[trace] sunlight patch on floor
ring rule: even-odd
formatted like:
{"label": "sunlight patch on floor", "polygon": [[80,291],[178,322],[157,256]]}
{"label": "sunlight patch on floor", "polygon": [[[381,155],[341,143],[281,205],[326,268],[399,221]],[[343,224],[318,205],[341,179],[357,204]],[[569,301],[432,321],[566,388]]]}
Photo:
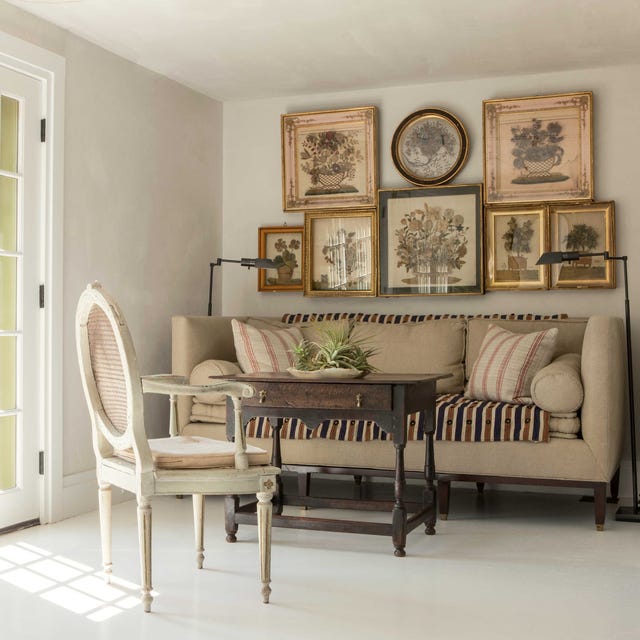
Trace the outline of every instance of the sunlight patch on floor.
{"label": "sunlight patch on floor", "polygon": [[[57,605],[71,612],[85,616],[90,620],[98,622],[106,620],[140,604],[140,586],[112,575],[110,584],[105,583],[102,573],[89,566],[23,542],[0,547],[0,580]],[[158,593],[153,591],[154,597]]]}

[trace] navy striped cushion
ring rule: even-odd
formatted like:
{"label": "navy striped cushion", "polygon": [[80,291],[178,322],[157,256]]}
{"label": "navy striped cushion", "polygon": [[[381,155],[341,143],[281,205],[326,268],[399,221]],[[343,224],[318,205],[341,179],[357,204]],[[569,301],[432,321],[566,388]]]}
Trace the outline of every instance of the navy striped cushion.
{"label": "navy striped cushion", "polygon": [[[534,405],[521,405],[470,399],[458,394],[444,394],[437,397],[435,440],[474,442],[514,441],[537,442],[547,442],[549,438],[549,413]],[[388,440],[392,437],[373,422],[352,420],[326,420],[314,429],[308,429],[300,419],[283,419],[280,437],[284,439],[301,439],[324,438],[351,441]],[[424,415],[420,412],[407,416],[407,440],[424,440]],[[272,430],[268,418],[259,418],[249,422],[246,436],[260,438],[272,437]]]}
{"label": "navy striped cushion", "polygon": [[449,314],[384,314],[353,312],[329,312],[325,313],[293,314],[289,313],[283,315],[281,321],[287,324],[294,324],[306,322],[348,320],[364,323],[393,324],[414,323],[443,319],[466,319],[477,318],[511,320],[552,320],[568,318],[568,314],[552,314],[548,315],[532,314]]}

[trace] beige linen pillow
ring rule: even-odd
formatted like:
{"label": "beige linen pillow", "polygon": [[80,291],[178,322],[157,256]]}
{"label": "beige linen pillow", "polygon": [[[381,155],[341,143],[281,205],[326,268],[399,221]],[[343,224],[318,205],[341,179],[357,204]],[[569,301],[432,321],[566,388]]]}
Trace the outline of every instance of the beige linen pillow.
{"label": "beige linen pillow", "polygon": [[283,371],[294,365],[294,358],[293,349],[299,344],[303,337],[300,329],[294,327],[285,329],[276,329],[270,330],[257,328],[232,318],[232,327],[237,358],[242,371],[247,373]]}
{"label": "beige linen pillow", "polygon": [[550,362],[554,351],[558,333],[557,328],[527,334],[513,333],[494,325],[490,325],[481,346],[479,354],[474,364],[465,395],[476,399],[527,404],[531,404],[530,390],[531,382],[536,373]]}
{"label": "beige linen pillow", "polygon": [[582,405],[584,394],[580,371],[580,366],[581,359],[579,354],[572,353],[561,355],[539,371],[534,377],[531,383],[531,396],[534,403],[544,410],[556,414],[565,414],[576,412]]}

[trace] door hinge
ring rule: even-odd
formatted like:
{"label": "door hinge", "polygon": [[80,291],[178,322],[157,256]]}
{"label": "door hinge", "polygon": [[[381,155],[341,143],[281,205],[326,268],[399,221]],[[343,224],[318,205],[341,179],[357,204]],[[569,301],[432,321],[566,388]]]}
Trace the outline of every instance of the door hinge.
{"label": "door hinge", "polygon": [[38,464],[39,468],[39,475],[44,475],[45,471],[44,451],[39,451],[39,460]]}
{"label": "door hinge", "polygon": [[39,287],[39,306],[41,309],[45,307],[45,286],[46,285],[42,284]]}
{"label": "door hinge", "polygon": [[40,136],[41,142],[45,142],[46,140],[46,119],[41,119],[40,124]]}

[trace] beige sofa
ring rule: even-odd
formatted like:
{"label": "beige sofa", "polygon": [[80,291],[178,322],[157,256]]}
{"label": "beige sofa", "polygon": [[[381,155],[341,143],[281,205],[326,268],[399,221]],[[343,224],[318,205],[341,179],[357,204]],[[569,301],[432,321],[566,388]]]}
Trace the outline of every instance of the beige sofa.
{"label": "beige sofa", "polygon": [[[495,324],[517,333],[527,333],[553,327],[559,330],[554,361],[533,380],[534,401],[551,413],[551,436],[547,442],[480,442],[436,441],[435,448],[440,517],[448,517],[450,481],[474,481],[481,488],[485,483],[550,485],[588,488],[594,491],[596,527],[601,530],[604,526],[607,489],[616,497],[620,457],[625,429],[623,327],[620,319],[608,316],[593,316],[587,319],[503,319],[480,317],[449,317],[397,324],[359,324],[359,328],[379,349],[372,363],[386,373],[450,373],[452,377],[438,382],[438,392],[462,392],[489,324]],[[353,474],[357,476],[388,476],[394,467],[394,448],[384,441],[349,442],[318,438],[311,440],[282,440],[283,469],[298,472],[301,492],[308,490],[309,474],[313,472]],[[211,374],[237,372],[231,317],[176,316],[172,319],[172,373],[191,377],[193,383],[205,383]],[[178,428],[181,433],[226,438],[225,409],[220,398],[205,397],[180,398],[178,402]],[[424,469],[424,441],[409,441],[406,448],[405,461],[408,475],[419,477]],[[318,323],[302,322],[285,325],[276,318],[237,318],[261,328],[296,326],[306,335],[312,335]],[[574,378],[565,375],[563,359],[578,363]],[[249,443],[268,448],[270,441],[250,439]]]}

